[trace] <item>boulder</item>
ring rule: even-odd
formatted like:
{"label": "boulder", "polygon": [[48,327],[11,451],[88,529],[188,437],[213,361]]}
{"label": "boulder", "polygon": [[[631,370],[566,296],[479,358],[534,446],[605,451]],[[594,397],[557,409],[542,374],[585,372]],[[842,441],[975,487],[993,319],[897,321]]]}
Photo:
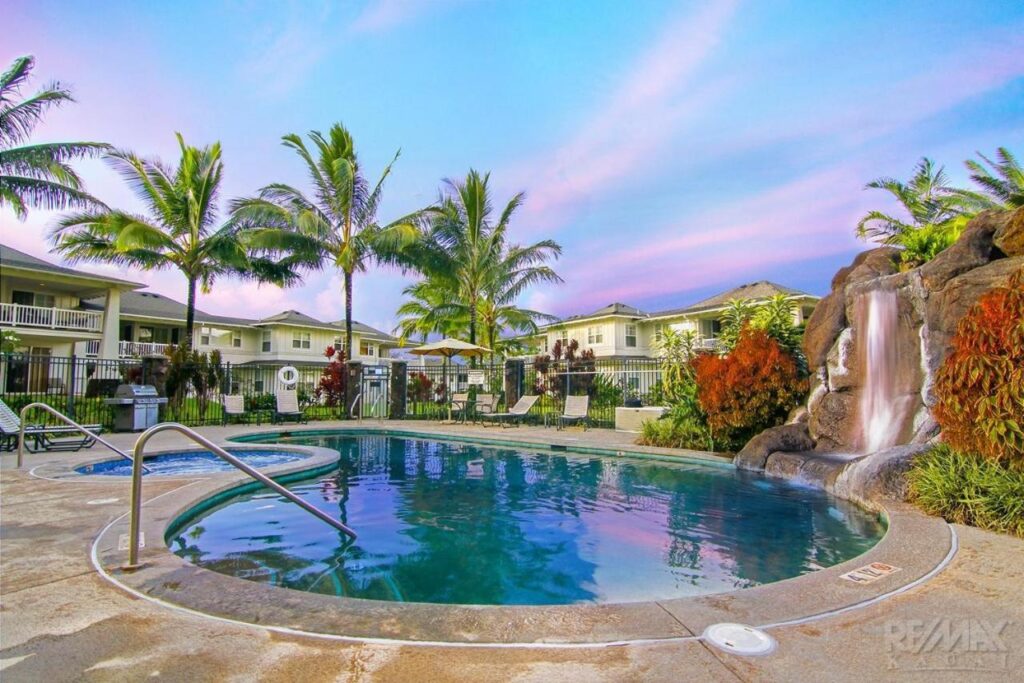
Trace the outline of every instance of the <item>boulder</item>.
{"label": "boulder", "polygon": [[1002,211],[984,211],[970,221],[957,241],[919,269],[923,285],[927,290],[932,291],[942,288],[949,280],[961,274],[982,266],[1003,255],[994,244],[994,236],[999,228],[1004,228],[1012,214]]}
{"label": "boulder", "polygon": [[826,392],[815,404],[816,409],[811,409],[808,425],[810,435],[816,444],[816,450],[821,452],[838,451],[852,451],[856,449],[856,425],[855,421],[857,398],[854,393],[846,391]]}
{"label": "boulder", "polygon": [[778,451],[808,451],[814,448],[814,443],[809,434],[807,425],[802,423],[779,426],[767,429],[751,439],[735,457],[734,463],[737,468],[751,470],[763,470],[769,455]]}
{"label": "boulder", "polygon": [[1005,256],[1024,256],[1024,206],[1016,210],[1007,221],[997,228],[993,237],[993,243]]}
{"label": "boulder", "polygon": [[829,489],[832,493],[842,498],[853,501],[873,509],[878,509],[882,500],[905,501],[907,491],[906,472],[910,469],[913,459],[930,448],[928,444],[915,444],[898,446],[878,452],[852,462],[839,474]]}

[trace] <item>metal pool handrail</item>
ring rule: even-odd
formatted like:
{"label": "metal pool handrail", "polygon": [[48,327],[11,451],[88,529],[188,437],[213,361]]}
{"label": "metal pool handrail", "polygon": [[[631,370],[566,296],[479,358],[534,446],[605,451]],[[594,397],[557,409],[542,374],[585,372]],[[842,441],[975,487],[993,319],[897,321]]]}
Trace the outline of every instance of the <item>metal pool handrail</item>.
{"label": "metal pool handrail", "polygon": [[[134,458],[112,444],[97,433],[93,432],[47,404],[40,402],[35,402],[24,406],[20,412],[20,424],[18,445],[17,466],[20,470],[23,465],[26,423],[25,419],[29,409],[41,408],[89,437],[94,439],[119,455],[134,463]],[[143,469],[148,471],[144,464]]]}
{"label": "metal pool handrail", "polygon": [[168,422],[159,424],[149,428],[139,436],[134,448],[134,460],[132,474],[130,522],[129,531],[129,559],[125,569],[134,569],[139,567],[138,558],[140,542],[141,502],[142,472],[140,466],[143,460],[145,447],[151,437],[163,431],[176,431],[184,435],[251,477],[288,499],[311,514],[354,539],[358,536],[356,532],[340,521],[313,506],[264,474],[246,464],[223,448],[189,428],[181,424]]}
{"label": "metal pool handrail", "polygon": [[350,418],[355,419],[361,419],[361,409],[360,411],[360,415],[356,416],[355,412],[356,406],[359,403],[362,396],[362,392],[360,390],[357,394],[352,403],[350,407]]}

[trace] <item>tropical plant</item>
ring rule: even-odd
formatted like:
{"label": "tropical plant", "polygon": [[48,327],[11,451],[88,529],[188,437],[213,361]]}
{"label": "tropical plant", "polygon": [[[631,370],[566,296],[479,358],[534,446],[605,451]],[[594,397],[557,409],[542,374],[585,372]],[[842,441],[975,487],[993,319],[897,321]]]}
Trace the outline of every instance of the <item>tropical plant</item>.
{"label": "tropical plant", "polygon": [[489,186],[489,176],[471,169],[464,180],[445,180],[438,206],[430,211],[430,224],[421,242],[411,249],[417,267],[436,288],[446,292],[447,303],[437,308],[436,315],[467,320],[467,329],[470,343],[477,343],[481,325],[481,312],[490,319],[483,321],[489,336],[495,338],[505,325],[530,331],[535,330],[535,321],[545,317],[537,312],[516,308],[513,303],[526,289],[537,284],[562,282],[560,277],[545,262],[560,255],[561,247],[553,240],[543,240],[527,246],[511,244],[508,238],[511,218],[523,201],[523,193],[515,194],[494,221]]}
{"label": "tropical plant", "polygon": [[777,294],[758,306],[750,320],[751,328],[762,330],[779,343],[782,348],[796,359],[802,371],[806,372],[806,361],[802,348],[802,330],[794,323],[794,302],[782,294]]}
{"label": "tropical plant", "polygon": [[377,214],[383,191],[383,185],[399,155],[395,154],[374,185],[370,185],[358,160],[352,135],[341,123],[335,123],[325,136],[318,131],[311,131],[308,136],[315,148],[316,157],[299,135],[289,134],[282,138],[284,145],[295,152],[304,163],[313,189],[311,196],[288,184],[276,183],[263,187],[256,198],[234,200],[231,205],[235,218],[254,230],[253,245],[261,255],[270,258],[286,257],[315,270],[332,264],[342,272],[345,307],[345,349],[352,350],[353,281],[356,273],[365,271],[372,262],[403,265],[402,253],[419,235],[417,224],[423,214],[419,210],[384,225],[378,223]]}
{"label": "tropical plant", "polygon": [[915,459],[907,475],[909,499],[928,513],[939,515],[951,522],[970,525],[1014,535],[1024,538],[1024,468],[1012,468],[1001,462],[958,451],[949,444],[940,444]]}
{"label": "tropical plant", "polygon": [[21,342],[20,338],[14,331],[8,330],[0,330],[0,353],[13,353],[20,346]]}
{"label": "tropical plant", "polygon": [[718,340],[721,352],[728,352],[732,350],[738,341],[742,331],[753,318],[756,308],[752,300],[746,299],[732,299],[727,302],[726,307],[719,319],[722,327]]}
{"label": "tropical plant", "polygon": [[803,398],[807,390],[807,382],[793,356],[786,352],[779,343],[763,330],[745,327],[732,351],[726,355],[703,354],[696,356],[692,362],[694,367],[698,402],[716,443],[734,450],[764,429],[783,423],[789,413]]}
{"label": "tropical plant", "polygon": [[977,155],[981,161],[969,160],[964,162],[970,174],[971,181],[979,187],[981,191],[957,190],[956,193],[980,209],[1014,209],[1024,206],[1024,169],[1011,152],[1006,147],[998,147],[994,161],[979,152]]}
{"label": "tropical plant", "polygon": [[190,393],[194,396],[198,409],[199,420],[205,420],[211,394],[220,388],[224,381],[224,368],[220,352],[215,350],[208,354],[193,350],[186,344],[168,346],[165,352],[169,359],[167,371],[165,389],[169,400],[167,408],[181,419],[186,419],[182,414],[186,399]]}
{"label": "tropical plant", "polygon": [[95,142],[62,142],[27,144],[35,128],[49,109],[74,101],[70,89],[58,82],[52,82],[35,94],[23,98],[21,90],[28,81],[35,64],[33,56],[16,58],[10,67],[0,75],[0,207],[10,206],[20,220],[27,218],[29,207],[49,210],[101,206],[101,202],[85,192],[80,178],[68,161],[101,155],[109,148],[106,144]]}
{"label": "tropical plant", "polygon": [[983,295],[960,321],[952,341],[952,352],[947,356],[936,375],[935,390],[937,399],[934,414],[942,429],[942,439],[958,451],[975,454],[1024,469],[1024,269],[1017,271],[1004,286],[993,288]]}
{"label": "tropical plant", "polygon": [[695,354],[696,344],[696,333],[691,330],[678,330],[668,327],[662,330],[660,338],[655,341],[656,351],[660,359],[661,373],[661,389],[666,399],[671,401],[681,386],[692,380],[692,368],[690,362]]}
{"label": "tropical plant", "polygon": [[870,211],[857,223],[857,232],[860,237],[873,239],[884,244],[900,245],[903,236],[925,226],[941,224],[958,216],[963,212],[963,203],[949,183],[944,167],[936,167],[933,161],[925,157],[918,162],[913,175],[907,183],[888,177],[879,178],[867,184],[865,189],[880,189],[889,192],[909,215],[909,222],[877,210]]}
{"label": "tropical plant", "polygon": [[406,299],[396,312],[400,317],[394,331],[402,342],[416,338],[425,343],[430,334],[438,333],[445,337],[458,337],[468,328],[468,319],[448,309],[453,293],[446,282],[436,279],[422,279],[404,288],[403,293]]}
{"label": "tropical plant", "polygon": [[188,281],[185,345],[192,346],[197,286],[207,293],[218,276],[228,275],[285,285],[298,279],[293,258],[268,258],[249,253],[248,247],[251,231],[232,220],[219,226],[217,201],[223,172],[220,143],[201,148],[187,145],[181,135],[177,134],[181,157],[176,167],[169,167],[157,160],[144,159],[129,151],[112,151],[107,157],[146,207],[148,216],[105,207],[64,216],[58,223],[51,236],[55,249],[71,261],[100,261],[150,270],[172,268],[179,270]]}
{"label": "tropical plant", "polygon": [[344,350],[339,352],[332,346],[327,346],[324,355],[329,361],[322,371],[318,384],[314,391],[314,396],[317,401],[322,401],[324,405],[331,407],[344,406],[345,402],[347,382],[347,374],[345,364],[345,355]]}

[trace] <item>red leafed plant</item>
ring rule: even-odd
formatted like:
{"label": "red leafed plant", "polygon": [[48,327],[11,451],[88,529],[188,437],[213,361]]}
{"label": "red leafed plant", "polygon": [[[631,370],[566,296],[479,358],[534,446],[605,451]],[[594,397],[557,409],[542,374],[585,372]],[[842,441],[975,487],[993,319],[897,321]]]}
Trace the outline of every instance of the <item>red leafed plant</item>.
{"label": "red leafed plant", "polygon": [[933,412],[941,427],[943,440],[957,450],[976,454],[1018,467],[1024,467],[1024,268],[1012,275],[1005,286],[992,289],[981,297],[959,323],[952,342],[953,350],[943,363],[936,376],[935,390],[938,400]]}
{"label": "red leafed plant", "polygon": [[734,450],[764,429],[783,423],[788,414],[804,397],[808,387],[795,358],[781,348],[775,340],[762,330],[745,327],[732,351],[726,356],[703,354],[696,356],[692,362],[696,375],[699,402],[715,440]]}
{"label": "red leafed plant", "polygon": [[318,400],[322,400],[325,406],[334,407],[344,405],[347,379],[344,351],[338,351],[332,346],[327,346],[324,355],[330,360],[322,372],[319,382],[314,394]]}

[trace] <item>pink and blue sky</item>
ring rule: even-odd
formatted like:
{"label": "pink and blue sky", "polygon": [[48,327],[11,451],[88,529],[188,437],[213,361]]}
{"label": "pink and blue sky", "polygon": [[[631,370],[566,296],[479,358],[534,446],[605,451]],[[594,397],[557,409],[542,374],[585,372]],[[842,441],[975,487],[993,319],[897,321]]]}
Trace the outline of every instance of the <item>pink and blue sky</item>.
{"label": "pink and blue sky", "polygon": [[[498,202],[523,189],[528,198],[513,227],[519,242],[551,237],[563,244],[562,285],[528,293],[523,303],[561,315],[584,312],[618,300],[649,310],[679,306],[747,281],[767,279],[822,294],[835,270],[866,246],[852,236],[856,221],[868,208],[893,208],[887,197],[862,186],[879,175],[906,177],[923,154],[945,164],[954,181],[965,181],[962,160],[1004,144],[1024,155],[1024,3],[1014,0],[975,2],[666,1],[398,0],[275,2],[248,1],[151,3],[6,0],[0,32],[0,60],[35,54],[37,83],[58,79],[72,86],[78,103],[50,115],[35,140],[93,139],[174,161],[177,130],[195,145],[221,140],[226,163],[225,199],[253,193],[267,182],[305,183],[301,165],[279,142],[284,133],[323,129],[340,120],[353,132],[363,165],[374,175],[399,147],[403,153],[387,186],[382,220],[434,201],[441,178],[461,176],[471,167],[491,171]],[[343,317],[339,278],[327,272],[309,275],[302,287],[286,290],[223,281],[198,304],[210,312],[258,317],[292,307],[324,320]],[[355,318],[390,331],[407,277],[380,270],[356,280]],[[24,224],[0,210],[3,242],[49,259],[45,235],[56,214],[35,211]],[[79,164],[89,190],[114,207],[139,208],[119,177],[99,160]],[[120,273],[181,301],[185,281],[175,273]]]}

